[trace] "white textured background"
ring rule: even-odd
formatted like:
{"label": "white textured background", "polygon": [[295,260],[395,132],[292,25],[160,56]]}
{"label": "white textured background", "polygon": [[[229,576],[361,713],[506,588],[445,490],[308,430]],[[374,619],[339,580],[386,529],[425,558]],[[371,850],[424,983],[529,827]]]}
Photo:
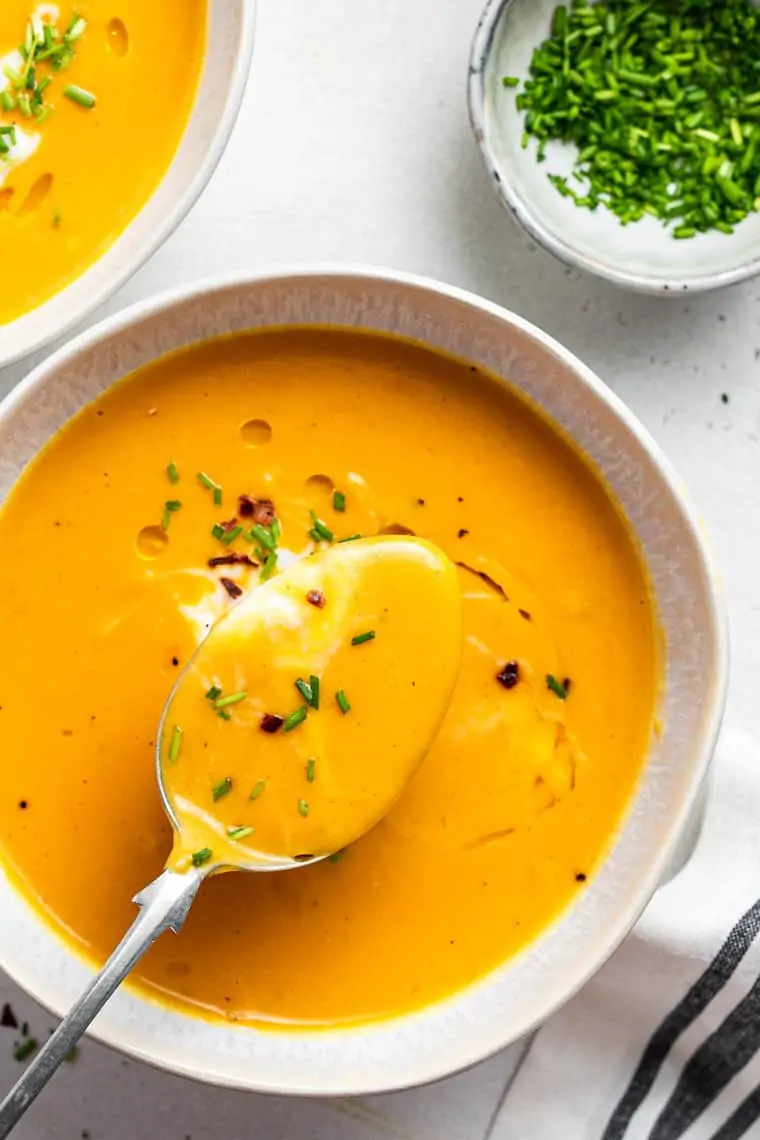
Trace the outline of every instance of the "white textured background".
{"label": "white textured background", "polygon": [[[482,0],[262,0],[252,81],[233,141],[208,191],[173,239],[105,310],[111,311],[151,292],[220,271],[320,260],[375,263],[431,275],[481,293],[542,326],[592,366],[638,414],[680,469],[705,519],[723,566],[732,623],[734,661],[728,721],[756,736],[760,731],[757,665],[760,636],[760,282],[690,301],[638,298],[572,273],[530,245],[512,225],[494,197],[468,129],[465,94],[468,49]],[[155,1072],[86,1041],[76,1064],[65,1069],[15,1133],[19,1140],[328,1140],[479,1140],[493,1133],[506,1084],[520,1055],[514,1051],[437,1087],[348,1105],[310,1104],[207,1089]],[[50,1019],[0,977],[0,1001],[9,1000],[40,1037],[46,1034]],[[10,1030],[0,1030],[0,1089],[17,1076]],[[0,372],[2,394],[28,370],[29,363]]]}

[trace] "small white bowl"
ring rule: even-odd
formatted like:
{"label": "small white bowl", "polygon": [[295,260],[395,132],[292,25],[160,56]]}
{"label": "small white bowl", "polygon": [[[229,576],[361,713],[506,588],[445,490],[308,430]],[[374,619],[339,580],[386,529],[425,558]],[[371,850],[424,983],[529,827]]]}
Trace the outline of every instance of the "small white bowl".
{"label": "small white bowl", "polygon": [[[123,991],[116,995],[93,1025],[94,1037],[173,1072],[221,1085],[281,1093],[323,1095],[369,1094],[429,1082],[468,1066],[522,1037],[559,1007],[594,973],[627,933],[676,857],[678,844],[697,803],[721,719],[727,672],[725,624],[716,572],[697,521],[667,460],[628,410],[591,371],[554,340],[515,315],[463,291],[399,273],[320,266],[200,285],[143,302],[86,332],[42,364],[0,406],[0,503],[28,462],[65,421],[123,375],[171,351],[208,338],[247,329],[291,323],[357,327],[401,335],[460,356],[508,380],[577,443],[617,497],[648,564],[667,655],[659,713],[663,728],[652,744],[640,785],[605,863],[574,903],[526,950],[474,985],[427,1009],[378,1024],[308,1033],[284,1027],[273,1033],[200,1020]],[[0,869],[0,966],[47,1007],[61,1014],[83,989],[92,972],[43,923]]]}
{"label": "small white bowl", "polygon": [[507,75],[527,79],[533,50],[550,35],[552,16],[561,0],[489,0],[478,26],[471,49],[468,93],[471,124],[487,167],[501,201],[533,239],[568,264],[635,291],[668,295],[705,291],[732,284],[760,273],[760,214],[752,214],[729,235],[713,232],[678,241],[653,216],[626,227],[602,205],[593,213],[564,198],[547,179],[550,172],[570,176],[577,150],[566,144],[550,143],[544,164],[537,163],[535,142],[532,138],[527,149],[522,149],[523,114],[516,109],[516,94],[523,88],[505,88],[501,80]]}
{"label": "small white bowl", "polygon": [[223,155],[241,104],[251,66],[257,0],[208,0],[207,48],[201,77],[190,117],[172,164],[144,207],[112,245],[85,272],[43,304],[8,324],[0,324],[0,369],[52,342],[86,317],[129,279],[175,230],[199,197]]}

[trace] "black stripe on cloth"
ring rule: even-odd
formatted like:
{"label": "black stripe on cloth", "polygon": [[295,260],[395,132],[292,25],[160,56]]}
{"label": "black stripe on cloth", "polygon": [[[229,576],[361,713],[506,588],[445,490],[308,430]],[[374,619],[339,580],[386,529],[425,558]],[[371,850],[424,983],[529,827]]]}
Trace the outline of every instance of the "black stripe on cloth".
{"label": "black stripe on cloth", "polygon": [[758,1087],[742,1102],[732,1115],[714,1135],[712,1140],[737,1140],[744,1135],[760,1115],[760,1087]]}
{"label": "black stripe on cloth", "polygon": [[741,1071],[760,1049],[760,977],[741,1001],[694,1053],[684,1068],[674,1090],[652,1129],[649,1140],[677,1140],[719,1095],[729,1082]]}
{"label": "black stripe on cloth", "polygon": [[742,917],[733,928],[714,959],[676,1007],[671,1011],[651,1037],[629,1084],[613,1113],[601,1140],[622,1140],[633,1116],[651,1089],[668,1054],[676,1041],[704,1010],[729,980],[760,931],[760,899]]}

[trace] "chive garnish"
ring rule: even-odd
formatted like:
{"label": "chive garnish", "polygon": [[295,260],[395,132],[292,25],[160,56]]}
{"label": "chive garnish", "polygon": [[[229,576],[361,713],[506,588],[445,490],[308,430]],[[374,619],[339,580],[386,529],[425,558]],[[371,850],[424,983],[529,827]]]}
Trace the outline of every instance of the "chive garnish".
{"label": "chive garnish", "polygon": [[311,704],[315,710],[319,710],[320,692],[320,681],[318,677],[314,675],[310,676],[309,686],[311,690],[312,698]]}
{"label": "chive garnish", "polygon": [[344,493],[336,489],[333,493],[333,509],[337,512],[345,512],[346,508],[346,497]]}
{"label": "chive garnish", "polygon": [[336,701],[343,715],[346,715],[351,708],[351,706],[345,693],[343,690],[339,690],[336,694]]}
{"label": "chive garnish", "polygon": [[269,579],[277,566],[277,560],[278,556],[276,551],[269,553],[263,563],[260,575],[260,580],[265,581]]}
{"label": "chive garnish", "polygon": [[348,849],[344,848],[340,850],[333,853],[328,857],[328,861],[333,864],[338,863],[345,855]]}
{"label": "chive garnish", "polygon": [[546,680],[547,688],[557,696],[561,700],[566,700],[568,695],[566,686],[559,682],[553,674],[546,674]]}
{"label": "chive garnish", "polygon": [[255,786],[250,794],[249,800],[257,800],[262,793],[265,787],[265,780],[260,780]]}
{"label": "chive garnish", "polygon": [[232,779],[229,777],[225,777],[224,779],[215,785],[212,789],[213,800],[215,803],[228,794],[232,789]]}
{"label": "chive garnish", "polygon": [[210,861],[213,856],[212,850],[207,847],[193,853],[191,857],[191,861],[194,867],[199,867]]}
{"label": "chive garnish", "polygon": [[308,816],[309,812],[309,805],[307,801],[303,799],[299,799],[298,804],[298,810],[300,814],[304,818]]}
{"label": "chive garnish", "polygon": [[316,541],[321,541],[334,542],[334,534],[326,525],[323,521],[318,518],[313,509],[310,513],[314,527],[308,532],[313,539],[316,534]]}
{"label": "chive garnish", "polygon": [[9,112],[15,109],[15,101],[13,95],[6,89],[0,92],[0,105],[4,111]]}
{"label": "chive garnish", "polygon": [[205,697],[211,701],[216,701],[218,697],[222,695],[222,689],[216,685],[212,685],[212,687],[206,692]]}
{"label": "chive garnish", "polygon": [[218,710],[237,704],[246,699],[248,694],[247,691],[241,691],[227,696],[215,698],[214,708]]}
{"label": "chive garnish", "polygon": [[317,704],[315,704],[314,692],[311,684],[306,682],[300,678],[295,681],[295,686],[305,701],[307,705],[313,708],[318,708],[318,687],[317,690]]}
{"label": "chive garnish", "polygon": [[235,540],[243,531],[243,526],[237,525],[230,528],[222,528],[224,532],[220,539],[223,545],[228,546],[232,544]]}
{"label": "chive garnish", "polygon": [[276,546],[276,542],[270,528],[258,524],[254,524],[251,529],[250,533],[252,537],[252,541],[257,541],[268,551],[274,551]]}
{"label": "chive garnish", "polygon": [[306,777],[308,782],[314,782],[315,776],[316,759],[310,758],[307,763],[306,772]]}
{"label": "chive garnish", "polygon": [[180,726],[174,726],[168,754],[168,758],[171,763],[175,763],[177,761],[180,751],[182,740],[182,730]]}
{"label": "chive garnish", "polygon": [[279,542],[281,535],[281,525],[279,519],[275,516],[272,520],[270,527],[271,533],[275,543]]}
{"label": "chive garnish", "polygon": [[212,529],[211,533],[213,537],[221,541],[224,537],[227,532],[224,527],[219,524],[215,524]]}
{"label": "chive garnish", "polygon": [[166,501],[164,505],[164,511],[162,517],[161,526],[162,530],[167,531],[170,524],[171,514],[180,510],[182,505],[180,501],[173,500],[171,501]]}
{"label": "chive garnish", "polygon": [[96,99],[93,94],[74,84],[70,84],[64,87],[63,93],[66,98],[84,108],[90,110],[96,106]]}
{"label": "chive garnish", "polygon": [[250,836],[250,835],[254,833],[254,828],[249,826],[240,826],[236,827],[228,828],[227,834],[230,839],[234,841],[239,841]]}
{"label": "chive garnish", "polygon": [[216,506],[222,505],[222,487],[203,471],[197,473],[197,479],[205,489],[211,491],[213,495],[213,501]]}
{"label": "chive garnish", "polygon": [[179,482],[180,478],[178,467],[174,461],[171,461],[167,466],[166,471],[169,482],[175,485]]}
{"label": "chive garnish", "polygon": [[376,635],[376,631],[373,630],[354,636],[351,641],[351,646],[357,646],[375,639]]}
{"label": "chive garnish", "polygon": [[306,719],[308,714],[305,706],[301,706],[289,714],[284,719],[282,727],[284,732],[288,732],[301,725]]}
{"label": "chive garnish", "polygon": [[343,543],[354,541],[362,538],[363,536],[358,533],[339,539],[338,542]]}
{"label": "chive garnish", "polygon": [[226,721],[231,721],[231,716],[226,710],[222,709],[217,709],[216,712],[218,717]]}

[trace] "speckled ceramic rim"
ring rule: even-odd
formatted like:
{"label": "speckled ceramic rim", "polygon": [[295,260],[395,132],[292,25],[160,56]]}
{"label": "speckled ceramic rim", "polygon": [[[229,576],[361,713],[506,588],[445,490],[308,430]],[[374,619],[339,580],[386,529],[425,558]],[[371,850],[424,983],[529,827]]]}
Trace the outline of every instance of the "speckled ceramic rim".
{"label": "speckled ceramic rim", "polygon": [[[576,437],[613,487],[624,490],[621,500],[648,559],[670,645],[662,704],[665,728],[653,741],[640,786],[608,857],[573,903],[529,948],[472,986],[422,1011],[380,1023],[305,1033],[296,1029],[273,1033],[201,1021],[121,991],[98,1018],[92,1032],[101,1041],[159,1067],[222,1086],[298,1095],[367,1095],[431,1082],[485,1059],[541,1024],[594,974],[629,931],[664,876],[697,803],[719,729],[727,681],[727,637],[722,597],[712,556],[679,479],[653,441],[621,401],[582,363],[546,334],[508,311],[456,288],[397,272],[328,265],[211,281],[145,301],[89,330],[38,367],[0,406],[0,499],[38,446],[73,412],[136,364],[209,335],[294,322],[388,330],[452,351],[505,376]],[[53,934],[10,885],[0,869],[0,965],[43,1004],[61,1014],[91,973]]]}
{"label": "speckled ceramic rim", "polygon": [[[171,235],[188,213],[206,187],[224,152],[237,119],[250,73],[255,34],[256,0],[209,0],[209,36],[216,21],[228,20],[236,34],[233,51],[224,54],[224,74],[203,74],[188,126],[168,171],[141,211],[103,254],[77,278],[42,305],[8,324],[0,326],[0,369],[52,343],[82,321],[122,286],[159,248]],[[211,118],[203,103],[206,84],[222,94],[221,104],[213,119],[197,128],[203,135],[200,161],[183,150],[196,115]],[[178,170],[182,159],[193,169],[187,184],[168,193],[169,182]],[[155,218],[146,224],[147,214],[155,206]]]}
{"label": "speckled ceramic rim", "polygon": [[521,227],[539,244],[569,266],[580,269],[618,285],[642,293],[677,297],[688,291],[692,293],[708,292],[752,278],[760,273],[760,256],[738,267],[714,273],[666,278],[656,278],[615,268],[586,255],[544,226],[512,185],[508,170],[499,164],[490,140],[486,108],[485,76],[497,26],[515,0],[489,0],[478,24],[471,47],[468,80],[468,102],[471,125],[491,180],[501,201]]}

